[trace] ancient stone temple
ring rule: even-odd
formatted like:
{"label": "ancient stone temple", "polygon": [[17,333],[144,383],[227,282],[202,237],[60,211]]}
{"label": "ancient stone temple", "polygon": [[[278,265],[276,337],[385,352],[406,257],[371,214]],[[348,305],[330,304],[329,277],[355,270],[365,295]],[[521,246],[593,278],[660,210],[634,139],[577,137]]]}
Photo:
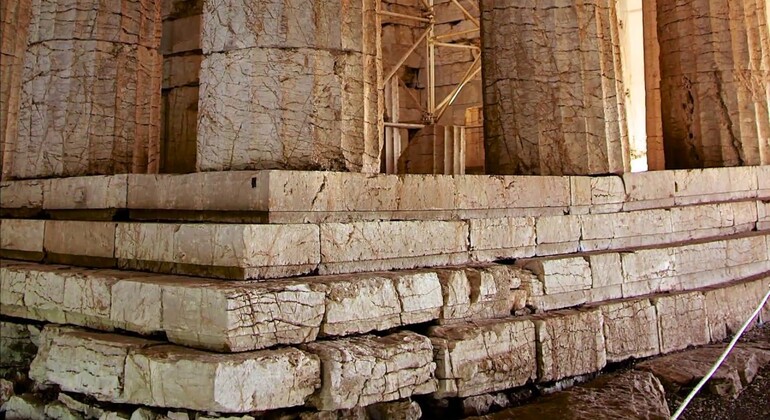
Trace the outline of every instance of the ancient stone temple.
{"label": "ancient stone temple", "polygon": [[[2,178],[0,190],[0,410],[8,419],[307,419],[540,418],[549,412],[572,418],[669,418],[666,393],[677,392],[656,367],[690,346],[703,354],[734,334],[770,289],[770,40],[767,4],[761,0],[581,0],[121,0],[6,0],[1,2],[0,127]],[[741,347],[745,369],[724,373],[712,388],[739,392],[770,360],[766,344]],[[770,306],[765,306],[751,327],[767,328]],[[631,170],[641,160],[650,171]]]}

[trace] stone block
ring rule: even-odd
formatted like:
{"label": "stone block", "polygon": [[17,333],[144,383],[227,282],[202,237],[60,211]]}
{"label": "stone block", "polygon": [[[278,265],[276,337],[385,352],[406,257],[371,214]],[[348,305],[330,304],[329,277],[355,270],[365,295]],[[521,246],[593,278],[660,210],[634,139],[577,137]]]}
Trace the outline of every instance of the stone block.
{"label": "stone block", "polygon": [[587,257],[591,268],[592,284],[591,288],[599,288],[620,285],[624,282],[621,254],[617,253],[606,253],[604,254],[595,254]]}
{"label": "stone block", "polygon": [[565,258],[542,259],[526,260],[516,263],[522,264],[524,268],[535,273],[544,286],[544,291],[546,295],[572,292],[576,291],[589,290],[592,286],[592,274],[588,259],[583,257],[569,257]]}
{"label": "stone block", "polygon": [[758,217],[757,224],[757,230],[770,230],[770,201],[765,202],[761,201],[756,201]]}
{"label": "stone block", "polygon": [[762,296],[762,281],[750,281],[717,288],[711,288],[703,292],[705,310],[708,322],[709,337],[711,342],[719,342],[732,337],[753,312]]}
{"label": "stone block", "polygon": [[116,255],[122,268],[201,275],[237,279],[248,279],[285,277],[308,273],[316,267],[320,259],[319,231],[317,225],[250,225],[139,223],[119,223],[115,239]]}
{"label": "stone block", "polygon": [[6,181],[0,182],[0,208],[5,209],[40,209],[43,205],[43,184],[47,181],[35,180],[22,180],[18,181]]}
{"label": "stone block", "polygon": [[650,172],[629,173],[623,174],[623,180],[627,195],[627,200],[624,206],[624,211],[631,211],[644,209],[673,207],[675,203],[675,196],[677,191],[674,171],[648,171]]}
{"label": "stone block", "polygon": [[436,383],[433,376],[436,365],[433,361],[433,350],[429,338],[410,332],[401,332],[383,337],[365,336],[325,342],[321,341],[308,344],[302,347],[317,356],[321,361],[323,382],[320,389],[310,400],[310,404],[323,411],[350,408],[406,398],[415,395],[427,394],[436,391]]}
{"label": "stone block", "polygon": [[389,275],[393,280],[396,290],[398,293],[401,309],[400,314],[402,325],[417,324],[432,321],[439,318],[444,304],[441,285],[438,276],[435,272],[419,272],[415,273],[394,273]]}
{"label": "stone block", "polygon": [[579,242],[581,238],[581,231],[580,218],[575,215],[565,215],[563,216],[546,216],[538,217],[536,221],[536,229],[537,255],[548,255],[574,253],[579,251]]}
{"label": "stone block", "polygon": [[607,361],[611,363],[619,362],[631,358],[643,358],[660,354],[660,344],[656,309],[648,299],[634,300],[602,305],[601,309],[604,321],[604,333],[607,357]]}
{"label": "stone block", "polygon": [[603,318],[600,310],[569,310],[551,313],[547,315],[533,318],[537,339],[538,359],[538,372],[537,377],[539,382],[548,382],[601,370],[607,363],[606,349],[603,331]]}
{"label": "stone block", "polygon": [[48,420],[49,418],[45,412],[45,403],[34,395],[24,394],[25,395],[13,396],[2,406],[4,414],[8,420]]}
{"label": "stone block", "polygon": [[510,299],[511,295],[511,279],[507,276],[495,275],[487,269],[445,269],[437,270],[443,299],[443,307],[439,318],[442,324],[464,319],[483,319],[509,316],[512,306]]}
{"label": "stone block", "polygon": [[129,175],[114,175],[112,176],[93,176],[58,178],[54,178],[43,181],[44,202],[43,208],[51,210],[102,209],[123,209],[127,207],[127,199]]}
{"label": "stone block", "polygon": [[278,284],[271,282],[234,284],[218,282],[204,282],[176,277],[158,285],[162,288],[162,326],[170,341],[178,344],[217,351],[235,352],[257,350],[280,344],[301,343],[314,340],[319,332],[324,314],[324,293],[311,289],[307,283],[297,281]]}
{"label": "stone block", "polygon": [[708,316],[705,305],[705,298],[703,294],[698,292],[693,292],[656,298],[652,299],[658,315],[658,329],[660,337],[660,349],[663,354],[693,346],[708,344],[710,339],[709,335]]}
{"label": "stone block", "polygon": [[434,347],[438,385],[437,398],[464,397],[522,386],[535,379],[537,372],[535,334],[535,328],[530,320],[511,318],[503,320],[486,320],[449,326],[432,327],[428,332]]}
{"label": "stone block", "polygon": [[18,373],[26,371],[29,367],[37,351],[37,344],[39,331],[36,326],[13,322],[0,321],[0,354],[2,357],[0,360],[0,375],[4,375],[10,373]]}
{"label": "stone block", "polygon": [[552,294],[547,294],[540,296],[530,296],[527,301],[527,305],[539,311],[549,311],[580,306],[588,302],[591,296],[592,289],[588,290],[582,290]]}
{"label": "stone block", "polygon": [[116,229],[117,223],[113,222],[68,221],[46,220],[44,246],[49,258],[54,257],[50,254],[55,254],[57,259],[66,258],[62,256],[71,256],[81,258],[87,258],[91,257],[108,260],[110,265],[114,265]]}
{"label": "stone block", "polygon": [[18,253],[25,253],[33,258],[36,257],[42,257],[44,240],[45,220],[4,219],[3,219],[0,222],[0,247],[5,255],[12,255]]}
{"label": "stone block", "polygon": [[306,399],[320,384],[320,366],[318,358],[294,348],[232,354],[209,353],[132,337],[92,332],[66,327],[48,326],[43,332],[40,350],[31,368],[30,377],[41,383],[58,385],[64,391],[86,394],[101,401],[228,413],[259,411],[303,405]]}
{"label": "stone block", "polygon": [[582,251],[591,251],[643,246],[667,242],[667,237],[672,231],[670,212],[666,210],[646,210],[641,211],[621,213],[581,215],[582,234],[581,247]]}
{"label": "stone block", "polygon": [[515,218],[479,219],[469,220],[470,236],[470,244],[473,258],[477,261],[491,261],[508,258],[523,258],[535,255],[536,237],[535,219],[531,217],[519,217]]}
{"label": "stone block", "polygon": [[477,209],[482,208],[554,208],[560,210],[567,210],[570,205],[570,181],[568,177],[552,176],[463,176],[456,177],[457,193],[456,204],[457,208]]}
{"label": "stone block", "polygon": [[[406,221],[402,222],[363,222],[343,224],[331,223],[321,225],[321,274],[329,274],[364,271],[369,271],[463,264],[468,261],[468,225],[463,222],[421,221]],[[414,233],[420,231],[420,240],[415,240]]]}
{"label": "stone block", "polygon": [[759,198],[770,198],[770,165],[762,165],[754,168],[757,178],[757,184],[758,192],[757,194]]}
{"label": "stone block", "polygon": [[702,169],[680,170],[674,172],[676,187],[676,205],[682,205],[721,201],[727,201],[757,197],[758,183],[757,174],[753,166],[739,166],[737,167],[710,168]]}
{"label": "stone block", "polygon": [[136,351],[129,355],[125,362],[124,400],[130,403],[160,407],[178,408],[225,413],[241,413],[276,409],[303,405],[308,397],[321,385],[320,364],[317,357],[293,348],[286,348],[234,354],[215,354],[168,345],[159,345]]}

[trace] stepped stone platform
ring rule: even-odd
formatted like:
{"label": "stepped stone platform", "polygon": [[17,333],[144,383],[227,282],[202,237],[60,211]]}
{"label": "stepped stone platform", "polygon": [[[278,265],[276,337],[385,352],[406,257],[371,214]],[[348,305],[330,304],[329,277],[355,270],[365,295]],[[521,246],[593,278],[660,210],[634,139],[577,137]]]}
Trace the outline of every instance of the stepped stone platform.
{"label": "stepped stone platform", "polygon": [[[556,387],[632,360],[643,359],[724,340],[738,328],[770,286],[770,171],[763,166],[590,177],[401,176],[270,171],[168,175],[125,175],[3,182],[0,188],[0,309],[3,342],[18,350],[11,370],[24,371],[31,362],[29,377],[49,394],[20,395],[8,402],[15,412],[77,414],[84,417],[136,412],[144,418],[212,418],[410,418],[429,417],[434,404],[452,406],[496,393]],[[770,308],[763,309],[758,324],[770,321]],[[84,415],[93,405],[103,414]]]}

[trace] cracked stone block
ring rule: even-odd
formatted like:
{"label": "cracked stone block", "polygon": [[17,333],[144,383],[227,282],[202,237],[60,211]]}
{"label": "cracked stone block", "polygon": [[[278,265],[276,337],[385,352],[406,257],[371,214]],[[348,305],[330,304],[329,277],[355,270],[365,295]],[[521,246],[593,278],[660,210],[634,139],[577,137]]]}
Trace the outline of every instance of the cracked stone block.
{"label": "cracked stone block", "polygon": [[536,378],[536,353],[535,328],[531,320],[510,318],[503,320],[484,320],[448,326],[433,327],[428,331],[434,348],[438,385],[437,398],[470,396],[517,387],[525,384]]}
{"label": "cracked stone block", "polygon": [[0,321],[0,356],[0,375],[11,372],[15,373],[28,369],[37,351],[37,336],[39,333],[37,327],[13,322]]}
{"label": "cracked stone block", "polygon": [[665,243],[673,230],[671,223],[671,216],[668,210],[645,210],[642,211],[607,214],[601,214],[581,215],[582,232],[581,247],[582,251],[593,251],[642,246],[654,244]]}
{"label": "cracked stone block", "polygon": [[537,340],[537,365],[538,369],[537,378],[539,382],[548,382],[601,370],[607,364],[606,346],[603,331],[603,318],[601,310],[564,310],[533,318]]}
{"label": "cracked stone block", "polygon": [[10,158],[9,176],[19,178],[90,175],[156,171],[159,148],[159,125],[161,69],[161,57],[156,49],[135,44],[83,39],[68,39],[64,38],[31,44],[26,55],[19,116],[19,136]]}
{"label": "cracked stone block", "polygon": [[620,374],[604,375],[590,382],[541,398],[530,404],[526,404],[481,417],[477,417],[478,420],[495,420],[518,419],[524,420],[553,419],[595,419],[599,418],[614,419],[628,419],[632,418],[645,419],[668,419],[671,415],[666,400],[666,393],[659,380],[648,372],[632,371]]}
{"label": "cracked stone block", "polygon": [[527,301],[527,305],[539,311],[551,311],[559,309],[570,308],[580,306],[591,301],[590,298],[594,289],[587,290],[581,290],[552,294],[547,294],[539,296],[530,296]]}
{"label": "cracked stone block", "polygon": [[759,201],[755,204],[757,204],[757,211],[758,215],[757,226],[757,230],[770,230],[770,201],[765,202]]}
{"label": "cracked stone block", "polygon": [[302,348],[320,358],[323,378],[321,388],[310,400],[310,404],[319,409],[324,411],[350,408],[401,399],[434,392],[437,388],[433,376],[436,365],[433,361],[433,349],[429,338],[410,332],[400,332],[383,337],[367,336],[341,339],[334,341],[320,341],[304,345]]}
{"label": "cracked stone block", "polygon": [[162,327],[170,341],[178,344],[217,351],[235,352],[257,350],[280,344],[301,343],[314,340],[318,335],[324,315],[324,293],[314,290],[304,282],[231,284],[227,283],[192,283],[186,278],[178,278],[159,285],[162,290]]}
{"label": "cracked stone block", "polygon": [[[468,226],[465,222],[442,221],[400,221],[384,222],[328,223],[320,225],[321,237],[321,274],[330,274],[437,266],[456,265],[468,262]],[[421,236],[419,241],[414,240],[414,232],[420,232]]]}
{"label": "cracked stone block", "polygon": [[121,268],[200,275],[240,280],[251,279],[285,277],[306,274],[316,267],[320,259],[318,225],[256,225],[129,223],[119,223],[116,234],[115,253]]}
{"label": "cracked stone block", "polygon": [[763,296],[762,289],[762,281],[753,281],[720,288],[714,288],[703,292],[705,309],[708,321],[709,338],[711,342],[719,342],[732,337],[749,317]]}
{"label": "cracked stone block", "polygon": [[578,252],[581,233],[580,218],[575,215],[563,215],[561,216],[546,216],[538,217],[536,223],[537,255],[547,255],[562,254]]}
{"label": "cracked stone block", "polygon": [[69,408],[60,401],[54,401],[45,405],[45,414],[48,418],[58,420],[83,420],[83,418],[80,414]]}
{"label": "cracked stone block", "polygon": [[[486,165],[488,173],[499,174],[554,175],[587,175],[625,172],[630,166],[623,87],[620,75],[621,69],[615,2],[606,0],[593,0],[581,3],[560,0],[547,4],[489,1],[481,1],[483,66],[485,73],[484,84]],[[585,35],[580,37],[569,36],[579,30]]]}
{"label": "cracked stone block", "polygon": [[[770,45],[766,39],[768,19],[766,2],[751,0],[714,3],[704,0],[688,0],[684,3],[667,0],[659,0],[657,4],[657,24],[660,47],[661,104],[666,164],[668,169],[702,168],[761,165],[770,163],[770,145],[767,141],[770,123],[766,90],[770,87],[768,67],[755,64],[752,57],[769,57]],[[707,26],[699,25],[702,21],[714,22]],[[700,68],[708,68],[709,72],[700,72]],[[693,176],[700,176],[693,170]]]}
{"label": "cracked stone block", "polygon": [[43,186],[46,181],[38,180],[19,180],[17,181],[6,181],[0,182],[0,208],[5,211],[12,209],[39,209],[43,207]]}
{"label": "cracked stone block", "polygon": [[442,269],[437,271],[443,298],[443,304],[439,320],[443,323],[449,323],[459,320],[497,318],[509,316],[512,308],[511,293],[511,279],[507,274],[497,275],[486,269]]}
{"label": "cracked stone block", "polygon": [[43,250],[45,220],[0,219],[0,248],[3,250],[4,254],[21,252],[24,253],[30,253],[36,256],[42,254]]}
{"label": "cracked stone block", "polygon": [[45,403],[36,396],[29,394],[23,394],[25,395],[13,396],[1,407],[4,413],[5,418],[9,420],[45,420],[49,419],[45,412]]}
{"label": "cracked stone block", "polygon": [[[316,1],[309,7],[277,1],[233,0],[217,0],[204,3],[201,42],[204,53],[200,76],[201,83],[197,166],[203,171],[250,169],[330,170],[374,173],[379,171],[379,133],[377,116],[382,105],[377,102],[376,67],[380,58],[376,49],[376,34],[365,29],[376,20],[374,4],[370,2]],[[261,139],[259,144],[249,141],[255,135]],[[246,84],[252,89],[241,89]]]}
{"label": "cracked stone block", "polygon": [[261,411],[302,405],[320,384],[320,364],[317,357],[293,348],[231,354],[210,353],[143,339],[113,334],[98,333],[67,327],[47,326],[42,333],[40,350],[32,365],[29,377],[40,383],[58,385],[62,390],[87,395],[106,402],[229,413]]}
{"label": "cracked stone block", "polygon": [[454,178],[457,186],[456,203],[458,208],[499,208],[499,209],[520,207],[525,208],[556,208],[561,213],[570,206],[570,185],[568,177],[554,176],[543,176],[531,177],[509,176],[479,177],[468,176]]}
{"label": "cracked stone block", "polygon": [[469,221],[470,237],[470,244],[474,259],[478,261],[493,261],[505,258],[523,258],[535,255],[536,238],[535,217],[517,217],[515,218],[480,219],[473,219]]}
{"label": "cracked stone block", "polygon": [[592,282],[592,288],[599,288],[620,285],[624,282],[621,258],[621,254],[615,253],[608,253],[604,254],[598,254],[587,256],[591,268]]}
{"label": "cracked stone block", "polygon": [[591,289],[593,283],[591,267],[587,258],[581,257],[569,257],[567,258],[537,259],[519,262],[526,269],[535,273],[544,286],[545,295],[573,292]]}
{"label": "cracked stone block", "polygon": [[672,235],[672,241],[682,241],[710,236],[720,236],[754,230],[758,217],[756,204],[752,201],[745,202],[723,203],[708,205],[699,205],[671,208],[672,226],[676,235]]}
{"label": "cracked stone block", "polygon": [[705,306],[705,298],[703,294],[698,292],[694,292],[656,298],[652,300],[658,315],[658,329],[660,336],[660,345],[661,353],[667,353],[693,346],[708,344],[710,339],[709,334],[708,318]]}
{"label": "cracked stone block", "polygon": [[641,300],[620,302],[600,306],[604,321],[603,325],[607,357],[609,363],[619,362],[631,358],[643,358],[660,354],[660,347],[656,309],[648,299]]}
{"label": "cracked stone block", "polygon": [[675,173],[672,171],[657,171],[630,173],[623,174],[623,180],[627,196],[624,206],[624,211],[630,211],[662,207],[674,207],[676,191]]}
{"label": "cracked stone block", "polygon": [[59,178],[51,179],[43,181],[43,191],[44,197],[43,208],[55,210],[98,209],[122,209],[127,207],[128,184],[131,177],[127,175],[112,175],[110,176],[94,176]]}

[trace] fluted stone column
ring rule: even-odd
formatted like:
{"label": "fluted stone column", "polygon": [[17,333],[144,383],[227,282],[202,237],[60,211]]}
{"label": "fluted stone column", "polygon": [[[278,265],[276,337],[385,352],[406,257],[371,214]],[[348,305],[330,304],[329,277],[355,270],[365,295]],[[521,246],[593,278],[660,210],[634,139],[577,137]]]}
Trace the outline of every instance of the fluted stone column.
{"label": "fluted stone column", "polygon": [[376,0],[313,0],[292,2],[283,0],[206,0],[204,4],[202,40],[204,59],[201,67],[197,161],[198,169],[202,171],[257,169],[327,170],[379,172],[379,116],[381,107],[377,92],[377,73],[380,67],[376,45]]}
{"label": "fluted stone column", "polygon": [[153,172],[157,169],[161,68],[161,62],[158,50],[160,39],[160,1],[145,0],[102,1],[98,0],[32,0],[32,18],[23,74],[18,138],[9,154],[4,171],[11,178],[29,178],[137,172]]}
{"label": "fluted stone column", "polygon": [[22,71],[31,14],[31,0],[14,0],[10,1],[0,1],[0,155],[0,172],[5,174],[6,160],[9,155],[5,153],[6,148],[13,148],[17,138],[18,115],[20,100]]}
{"label": "fluted stone column", "polygon": [[766,0],[657,0],[657,24],[660,47],[661,87],[661,111],[667,168],[690,168],[770,164],[770,115],[767,107],[770,97],[770,38],[767,25]]}
{"label": "fluted stone column", "polygon": [[621,173],[630,168],[618,35],[618,25],[614,0],[586,0],[578,2],[571,0],[481,0],[485,119],[486,172],[495,174],[574,175]]}

